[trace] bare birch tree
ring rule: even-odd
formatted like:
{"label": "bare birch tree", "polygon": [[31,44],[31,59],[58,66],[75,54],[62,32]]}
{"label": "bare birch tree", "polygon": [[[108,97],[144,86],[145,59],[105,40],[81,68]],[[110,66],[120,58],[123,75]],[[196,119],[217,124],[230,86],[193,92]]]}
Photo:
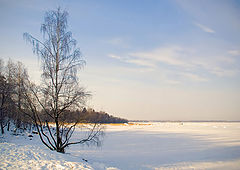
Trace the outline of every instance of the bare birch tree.
{"label": "bare birch tree", "polygon": [[[28,33],[24,33],[24,38],[29,42],[30,42],[33,48],[33,52],[41,58],[42,68],[42,83],[41,88],[37,88],[30,83],[28,85],[32,94],[30,95],[26,93],[25,96],[27,98],[28,106],[32,112],[31,116],[35,121],[38,126],[38,130],[42,141],[49,149],[64,153],[66,147],[72,144],[77,144],[91,141],[99,144],[99,136],[101,132],[101,127],[97,124],[94,125],[87,137],[81,140],[73,142],[70,139],[76,126],[77,122],[72,125],[67,126],[65,122],[61,118],[61,117],[65,111],[81,107],[89,94],[85,92],[83,88],[79,86],[77,72],[85,65],[85,61],[82,59],[80,49],[76,47],[77,42],[72,37],[72,33],[68,29],[68,25],[67,21],[68,13],[58,8],[58,10],[46,12],[43,23],[41,26],[41,32],[43,36],[43,40],[41,41]],[[44,114],[49,119],[45,120],[39,116],[37,111],[40,106],[44,113]],[[56,137],[52,130],[49,126],[49,120],[55,124],[56,130]],[[45,123],[49,133],[45,133],[43,129],[43,123]]]}

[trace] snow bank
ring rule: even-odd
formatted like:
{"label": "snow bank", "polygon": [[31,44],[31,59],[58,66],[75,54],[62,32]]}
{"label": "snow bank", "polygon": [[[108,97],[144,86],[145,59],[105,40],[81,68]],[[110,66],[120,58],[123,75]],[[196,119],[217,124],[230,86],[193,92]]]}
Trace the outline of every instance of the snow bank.
{"label": "snow bank", "polygon": [[72,169],[91,170],[96,169],[117,170],[117,168],[111,167],[106,167],[103,163],[91,162],[91,164],[87,163],[85,159],[81,156],[75,156],[68,153],[64,154],[55,152],[57,151],[52,151],[45,147],[41,142],[37,134],[32,134],[30,135],[34,137],[29,137],[30,134],[26,132],[16,135],[12,132],[6,132],[5,136],[0,136],[0,169],[55,169],[59,170],[68,169]]}
{"label": "snow bank", "polygon": [[1,151],[0,160],[1,160],[0,165],[1,169],[60,169],[81,169],[85,170],[94,169],[88,165],[82,163],[76,162],[69,162],[64,160],[61,156],[56,156],[53,151],[52,153],[51,153],[42,149],[39,147],[28,145],[23,146],[11,143],[5,143],[7,142],[1,143],[0,144],[0,153]]}

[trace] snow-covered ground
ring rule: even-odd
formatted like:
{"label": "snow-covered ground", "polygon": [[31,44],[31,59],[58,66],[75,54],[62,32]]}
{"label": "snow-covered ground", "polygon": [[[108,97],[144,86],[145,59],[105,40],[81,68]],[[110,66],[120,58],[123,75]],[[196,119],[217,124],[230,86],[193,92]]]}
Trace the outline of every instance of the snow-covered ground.
{"label": "snow-covered ground", "polygon": [[[18,136],[6,135],[0,139],[0,169],[65,169],[121,169],[125,170],[132,169],[240,169],[240,123],[225,123],[221,122],[217,123],[210,122],[206,123],[195,123],[191,122],[179,123],[174,123],[161,122],[157,123],[142,123],[130,125],[107,125],[104,140],[101,147],[93,147],[74,145],[68,148],[66,154],[62,154],[50,151],[41,144],[36,134],[31,141],[27,134],[23,136]],[[80,130],[79,128],[73,137],[76,138],[79,136]],[[89,160],[87,163],[83,159]]]}

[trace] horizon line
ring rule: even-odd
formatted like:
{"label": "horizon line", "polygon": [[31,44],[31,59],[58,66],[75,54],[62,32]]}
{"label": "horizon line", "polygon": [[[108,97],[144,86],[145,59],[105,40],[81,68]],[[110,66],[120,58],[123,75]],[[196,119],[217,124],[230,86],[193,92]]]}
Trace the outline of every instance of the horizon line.
{"label": "horizon line", "polygon": [[240,122],[240,120],[127,120],[130,122]]}

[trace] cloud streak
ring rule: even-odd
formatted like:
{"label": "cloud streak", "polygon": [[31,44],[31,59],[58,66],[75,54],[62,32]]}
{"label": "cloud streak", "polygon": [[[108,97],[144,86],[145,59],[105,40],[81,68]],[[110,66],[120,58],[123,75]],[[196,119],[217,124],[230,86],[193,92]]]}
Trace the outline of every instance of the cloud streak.
{"label": "cloud streak", "polygon": [[199,23],[194,23],[195,25],[205,32],[210,33],[214,33],[216,32],[212,29],[206,26]]}
{"label": "cloud streak", "polygon": [[128,60],[124,60],[128,63],[132,63],[140,66],[144,66],[153,68],[157,66],[154,64],[154,62],[148,60],[142,59],[126,59]]}
{"label": "cloud streak", "polygon": [[174,47],[168,47],[160,48],[153,50],[149,52],[143,52],[131,53],[129,54],[130,56],[146,60],[149,60],[155,63],[160,62],[171,65],[178,66],[185,66],[189,67],[192,65],[189,63],[187,63],[182,60],[181,59],[182,56],[179,55],[184,53],[184,49],[181,48],[176,46],[172,46]]}
{"label": "cloud streak", "polygon": [[[157,71],[161,70],[161,71],[166,73],[166,77],[170,76],[171,77],[178,77],[183,80],[189,80],[195,82],[206,82],[210,80],[209,76],[224,77],[233,77],[239,73],[239,69],[235,68],[234,63],[235,59],[231,55],[235,55],[238,53],[234,51],[230,53],[226,51],[227,56],[205,56],[200,52],[194,49],[179,47],[181,46],[164,46],[166,47],[157,48],[149,51],[135,52],[128,53],[123,57],[116,55],[109,55],[109,57],[119,60],[119,61],[135,65],[141,67],[148,68]],[[204,73],[205,77],[201,77],[201,73]],[[178,82],[177,80],[169,80],[169,82],[175,81]],[[180,84],[176,83],[174,84]]]}

